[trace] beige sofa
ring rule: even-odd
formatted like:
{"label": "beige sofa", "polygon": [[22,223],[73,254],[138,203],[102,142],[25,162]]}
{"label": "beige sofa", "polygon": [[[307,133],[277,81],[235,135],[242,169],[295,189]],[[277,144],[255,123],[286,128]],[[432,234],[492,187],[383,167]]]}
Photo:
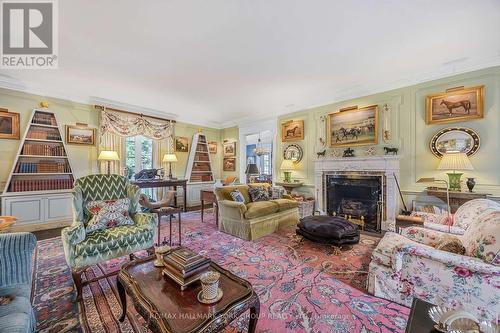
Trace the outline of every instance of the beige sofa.
{"label": "beige sofa", "polygon": [[[225,186],[214,190],[217,198],[219,209],[219,230],[245,240],[254,240],[258,238],[274,232],[280,228],[291,225],[296,225],[299,221],[298,202],[287,196],[285,198],[266,201],[252,202],[248,191],[249,187],[253,187],[260,186],[269,187],[269,184],[259,183],[254,184],[231,186]],[[234,202],[229,193],[235,189],[239,189],[245,199],[245,202]]]}

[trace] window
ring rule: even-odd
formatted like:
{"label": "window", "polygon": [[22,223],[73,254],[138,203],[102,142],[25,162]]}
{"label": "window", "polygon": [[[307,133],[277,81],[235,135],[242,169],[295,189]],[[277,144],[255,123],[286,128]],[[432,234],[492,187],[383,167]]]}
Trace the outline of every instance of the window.
{"label": "window", "polygon": [[129,179],[132,179],[135,173],[136,173],[143,169],[149,169],[153,168],[153,140],[142,136],[135,136],[133,137],[127,137],[125,141],[126,147],[126,159],[127,175]]}

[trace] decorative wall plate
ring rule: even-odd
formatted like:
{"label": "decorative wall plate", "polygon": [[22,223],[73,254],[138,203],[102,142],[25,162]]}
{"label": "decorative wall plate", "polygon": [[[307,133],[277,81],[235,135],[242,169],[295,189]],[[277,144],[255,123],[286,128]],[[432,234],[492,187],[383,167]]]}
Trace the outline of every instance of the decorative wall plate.
{"label": "decorative wall plate", "polygon": [[299,163],[302,160],[303,156],[303,152],[302,148],[298,145],[294,144],[291,144],[285,148],[283,154],[283,158],[287,160],[291,160],[295,163]]}
{"label": "decorative wall plate", "polygon": [[441,130],[433,136],[430,142],[430,148],[433,154],[439,158],[441,158],[446,152],[455,151],[463,152],[470,156],[476,153],[480,146],[480,137],[475,131],[469,128],[461,127],[450,127]]}

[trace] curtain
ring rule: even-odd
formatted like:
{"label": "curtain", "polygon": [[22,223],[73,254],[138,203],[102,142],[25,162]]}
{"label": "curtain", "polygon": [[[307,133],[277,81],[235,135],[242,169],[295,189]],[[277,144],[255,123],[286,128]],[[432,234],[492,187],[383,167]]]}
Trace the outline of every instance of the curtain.
{"label": "curtain", "polygon": [[109,132],[125,137],[140,135],[142,135],[155,140],[161,140],[171,138],[173,134],[173,122],[169,121],[152,121],[141,115],[137,116],[114,112],[102,111],[101,113],[100,126],[102,135]]}
{"label": "curtain", "polygon": [[[125,175],[124,169],[126,165],[125,162],[125,137],[120,136],[115,134],[111,132],[101,133],[100,138],[99,152],[106,150],[116,151],[118,154],[120,160],[111,162],[111,173],[116,174]],[[100,173],[106,174],[107,170],[107,162],[102,162],[99,167]]]}

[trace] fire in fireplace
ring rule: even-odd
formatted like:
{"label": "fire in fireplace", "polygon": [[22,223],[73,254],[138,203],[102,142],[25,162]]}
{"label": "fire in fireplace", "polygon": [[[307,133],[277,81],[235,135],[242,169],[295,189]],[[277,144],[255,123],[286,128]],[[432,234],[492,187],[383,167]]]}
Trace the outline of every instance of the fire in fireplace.
{"label": "fire in fireplace", "polygon": [[327,213],[330,215],[338,215],[346,217],[359,225],[364,225],[364,230],[379,232],[381,231],[381,222],[383,217],[384,201],[384,174],[372,175],[360,173],[356,174],[337,173],[326,175],[326,197]]}

